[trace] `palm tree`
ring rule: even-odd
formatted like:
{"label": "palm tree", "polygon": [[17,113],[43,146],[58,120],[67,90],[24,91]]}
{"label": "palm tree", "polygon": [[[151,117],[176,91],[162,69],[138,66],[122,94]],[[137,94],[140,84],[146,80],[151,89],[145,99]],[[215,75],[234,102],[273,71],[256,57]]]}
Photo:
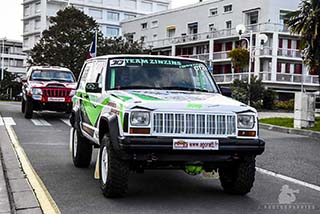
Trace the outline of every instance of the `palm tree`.
{"label": "palm tree", "polygon": [[320,83],[320,0],[302,0],[299,5],[298,10],[288,13],[286,17],[288,18],[287,24],[292,33],[300,34],[301,38],[301,44],[300,49],[302,50],[304,62],[309,68],[316,71],[319,76],[319,85]]}

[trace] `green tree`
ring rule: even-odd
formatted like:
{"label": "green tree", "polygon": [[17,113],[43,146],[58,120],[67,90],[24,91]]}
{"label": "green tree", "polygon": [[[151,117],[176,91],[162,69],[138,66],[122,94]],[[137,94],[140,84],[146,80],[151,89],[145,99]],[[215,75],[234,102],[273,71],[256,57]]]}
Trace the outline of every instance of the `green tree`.
{"label": "green tree", "polygon": [[31,58],[28,62],[32,65],[56,65],[68,68],[73,71],[77,78],[79,74],[83,63],[87,58],[88,51],[94,35],[96,31],[98,36],[97,41],[97,55],[114,54],[138,54],[147,52],[142,47],[141,42],[130,42],[121,37],[117,38],[104,38],[102,33],[99,30],[98,24],[96,22],[93,18],[88,16],[81,11],[73,7],[67,7],[64,9],[58,11],[56,16],[49,18],[50,26],[48,30],[43,31],[41,40],[35,45],[30,54]]}
{"label": "green tree", "polygon": [[[252,75],[250,87],[248,84],[247,80],[233,80],[235,81],[231,84],[232,98],[233,98],[241,102],[246,103],[248,102],[248,98],[250,98],[251,104],[252,106],[256,108],[260,108],[265,107],[263,108],[269,109],[273,108],[273,104],[274,102],[275,96],[274,92],[269,89],[267,91],[262,84],[262,81],[255,76],[253,76]],[[249,92],[250,89],[250,96],[248,96]]]}
{"label": "green tree", "polygon": [[[32,59],[28,62],[33,65],[56,65],[66,67],[73,71],[76,76],[78,76],[84,61],[86,60],[89,47],[96,30],[98,30],[98,25],[93,18],[86,15],[81,11],[73,7],[66,7],[66,8],[57,12],[57,15],[49,18],[50,25],[49,29],[43,31],[41,39],[37,45],[35,45],[30,54]],[[101,32],[98,32],[98,44],[102,44],[103,38]],[[98,50],[102,48],[99,45]]]}
{"label": "green tree", "polygon": [[247,49],[241,48],[234,48],[234,49],[228,52],[228,57],[232,59],[231,60],[232,64],[235,69],[235,70],[240,71],[242,69],[243,69],[249,65],[249,51]]}
{"label": "green tree", "polygon": [[287,24],[293,33],[300,34],[301,38],[301,44],[300,48],[303,52],[304,63],[311,69],[315,69],[320,78],[320,17],[320,0],[302,0],[300,3],[299,8],[295,11],[288,13],[286,17],[288,18]]}
{"label": "green tree", "polygon": [[0,100],[8,100],[10,99],[10,92],[12,93],[11,95],[14,96],[15,96],[21,92],[21,82],[20,84],[17,80],[18,76],[16,74],[5,71],[4,72],[4,79],[0,81]]}

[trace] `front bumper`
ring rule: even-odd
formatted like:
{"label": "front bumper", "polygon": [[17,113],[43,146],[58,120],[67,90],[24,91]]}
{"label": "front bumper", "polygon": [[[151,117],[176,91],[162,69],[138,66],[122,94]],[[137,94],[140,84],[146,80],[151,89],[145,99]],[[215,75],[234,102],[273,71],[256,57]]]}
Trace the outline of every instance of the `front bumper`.
{"label": "front bumper", "polygon": [[152,160],[167,162],[177,161],[178,162],[195,162],[193,161],[210,162],[225,161],[238,159],[244,156],[260,155],[264,152],[265,142],[261,139],[248,139],[226,138],[217,138],[219,141],[219,150],[173,150],[173,138],[167,137],[127,137],[119,140],[117,145],[113,145],[113,147],[124,159],[128,159],[140,161],[154,161]]}

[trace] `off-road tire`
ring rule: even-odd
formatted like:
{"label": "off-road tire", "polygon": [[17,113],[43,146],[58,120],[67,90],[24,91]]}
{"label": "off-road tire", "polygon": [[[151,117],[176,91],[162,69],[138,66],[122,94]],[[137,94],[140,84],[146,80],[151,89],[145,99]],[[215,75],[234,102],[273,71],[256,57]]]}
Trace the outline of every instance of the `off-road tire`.
{"label": "off-road tire", "polygon": [[22,97],[21,102],[21,112],[24,113],[25,113],[25,101]]}
{"label": "off-road tire", "polygon": [[[103,195],[108,198],[120,197],[124,196],[128,189],[128,182],[130,171],[129,165],[128,161],[123,160],[118,157],[113,148],[107,135],[105,135],[101,141],[101,145],[99,157],[99,165],[100,181],[100,185]],[[106,175],[106,180],[104,183],[102,176],[102,164],[104,164],[103,159],[103,152],[106,148],[105,152],[107,152],[108,164]]]}
{"label": "off-road tire", "polygon": [[78,130],[74,129],[73,135],[73,141],[77,141],[77,143],[76,154],[74,155],[75,144],[72,141],[72,147],[71,149],[73,162],[75,167],[81,168],[85,168],[89,167],[90,163],[91,163],[92,151],[93,150],[92,146],[85,137],[82,136]]}
{"label": "off-road tire", "polygon": [[24,115],[26,119],[31,119],[33,116],[33,105],[32,101],[26,100],[25,103],[24,111]]}
{"label": "off-road tire", "polygon": [[232,194],[239,195],[245,195],[250,192],[250,191],[253,186],[253,185],[255,178],[255,156],[247,156],[249,157],[244,157],[240,162],[232,166],[219,169],[220,182],[225,192]]}

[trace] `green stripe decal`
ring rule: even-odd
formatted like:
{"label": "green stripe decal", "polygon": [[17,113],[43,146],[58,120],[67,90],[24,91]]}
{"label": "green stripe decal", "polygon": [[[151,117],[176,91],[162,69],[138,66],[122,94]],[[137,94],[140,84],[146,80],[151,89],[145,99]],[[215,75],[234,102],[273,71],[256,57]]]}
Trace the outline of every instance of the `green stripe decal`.
{"label": "green stripe decal", "polygon": [[120,95],[116,95],[117,98],[121,99],[121,101],[125,102],[132,99],[132,97]]}
{"label": "green stripe decal", "polygon": [[123,128],[124,124],[124,117],[123,104],[120,104],[120,120]]}
{"label": "green stripe decal", "polygon": [[111,69],[111,80],[110,87],[111,89],[115,88],[115,69]]}
{"label": "green stripe decal", "polygon": [[137,93],[131,93],[134,95],[144,100],[151,101],[161,101],[162,99],[150,96]]}
{"label": "green stripe decal", "polygon": [[96,123],[104,106],[110,102],[110,97],[107,97],[102,103],[97,105],[96,107],[91,103],[89,101],[85,101],[83,102],[86,113],[91,124],[92,125],[94,126]]}

